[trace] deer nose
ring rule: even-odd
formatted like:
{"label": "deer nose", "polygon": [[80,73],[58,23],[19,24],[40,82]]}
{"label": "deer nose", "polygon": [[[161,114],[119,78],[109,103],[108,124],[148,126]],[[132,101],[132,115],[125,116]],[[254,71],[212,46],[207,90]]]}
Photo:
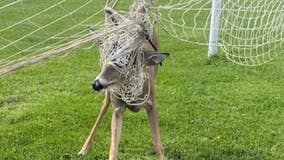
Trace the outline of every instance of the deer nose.
{"label": "deer nose", "polygon": [[101,84],[99,80],[95,80],[92,85],[92,87],[95,91],[99,91],[103,89],[104,88],[102,84]]}

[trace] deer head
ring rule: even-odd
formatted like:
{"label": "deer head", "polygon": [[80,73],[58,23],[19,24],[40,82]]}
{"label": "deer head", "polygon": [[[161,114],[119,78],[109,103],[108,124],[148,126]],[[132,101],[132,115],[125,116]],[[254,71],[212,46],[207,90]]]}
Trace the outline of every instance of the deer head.
{"label": "deer head", "polygon": [[156,65],[160,64],[169,54],[154,52],[152,53],[144,51],[143,44],[147,42],[146,38],[151,34],[152,28],[146,20],[144,16],[146,11],[144,8],[138,8],[136,13],[125,16],[122,15],[113,9],[109,8],[105,8],[106,19],[105,22],[105,28],[106,30],[112,27],[115,28],[119,28],[115,31],[102,37],[98,40],[99,44],[102,67],[100,72],[95,79],[92,84],[94,90],[99,91],[103,89],[126,85],[130,83],[131,79],[140,79],[140,81],[135,85],[143,85],[146,76],[145,70],[147,66]]}

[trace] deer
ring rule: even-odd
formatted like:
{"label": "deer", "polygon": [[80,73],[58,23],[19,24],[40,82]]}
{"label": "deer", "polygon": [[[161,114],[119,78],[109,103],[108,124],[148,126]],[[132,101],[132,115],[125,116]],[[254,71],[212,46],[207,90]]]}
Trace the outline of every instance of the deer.
{"label": "deer", "polygon": [[[109,160],[116,160],[118,156],[118,150],[122,129],[124,112],[128,109],[133,112],[139,112],[143,107],[146,111],[150,124],[154,149],[160,160],[164,160],[165,158],[164,151],[159,129],[159,125],[158,114],[155,96],[155,83],[158,67],[170,55],[167,53],[163,53],[159,52],[159,39],[154,28],[152,34],[146,33],[144,28],[143,30],[143,25],[140,25],[141,30],[137,30],[139,37],[139,42],[142,47],[142,52],[139,52],[139,57],[137,53],[132,60],[124,60],[123,65],[117,63],[120,57],[109,60],[102,64],[100,72],[92,83],[92,87],[96,92],[105,91],[105,98],[101,104],[99,114],[91,131],[78,155],[83,156],[87,154],[91,147],[98,128],[111,103],[112,107],[111,134],[111,140],[109,154]],[[139,97],[146,97],[143,101],[135,102],[130,104],[125,101],[113,93],[112,86],[114,86],[118,83],[122,83],[125,79],[121,72],[117,69],[122,69],[126,70],[136,63],[143,64],[143,69],[147,75],[147,79],[143,83],[141,96],[140,94]],[[112,8],[105,7],[105,12],[106,20],[116,26],[125,21],[127,21],[127,16],[122,15]],[[102,51],[106,47],[104,38],[97,40]],[[145,7],[138,8],[140,14],[145,14]],[[119,46],[118,42],[113,42],[112,46]],[[90,30],[93,34],[97,34],[94,30]],[[106,51],[112,52],[112,50],[110,49]]]}

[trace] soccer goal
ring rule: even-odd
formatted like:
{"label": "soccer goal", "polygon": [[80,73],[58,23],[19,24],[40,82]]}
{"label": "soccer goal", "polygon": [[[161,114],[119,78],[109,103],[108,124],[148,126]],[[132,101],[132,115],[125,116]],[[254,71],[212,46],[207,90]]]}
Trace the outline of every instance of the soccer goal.
{"label": "soccer goal", "polygon": [[[150,15],[154,24],[154,22],[171,36],[179,40],[200,45],[208,46],[208,55],[212,56],[220,52],[224,53],[229,60],[240,65],[255,66],[266,63],[274,59],[282,52],[283,48],[284,14],[284,1],[280,0],[136,0],[151,4],[150,11]],[[89,25],[98,30],[103,29],[104,9],[105,3],[114,4],[118,4],[118,9],[124,14],[128,14],[128,4],[132,4],[132,0],[127,1],[111,0],[106,1],[96,0],[82,0],[78,1],[68,0],[0,0],[0,75],[3,75],[19,68],[19,66],[24,67],[47,59],[52,56],[56,56],[78,47],[88,49],[92,47],[94,43],[89,43],[96,37],[90,37],[88,30]]]}
{"label": "soccer goal", "polygon": [[284,15],[284,1],[278,0],[181,0],[177,1],[173,0],[165,1],[161,0],[157,0],[155,6],[153,7],[155,10],[154,14],[161,27],[172,36],[180,40],[201,45],[208,45],[208,55],[211,56],[217,54],[217,48],[220,48],[220,52],[224,52],[227,58],[233,62],[241,65],[252,66],[262,65],[276,58],[283,50]]}

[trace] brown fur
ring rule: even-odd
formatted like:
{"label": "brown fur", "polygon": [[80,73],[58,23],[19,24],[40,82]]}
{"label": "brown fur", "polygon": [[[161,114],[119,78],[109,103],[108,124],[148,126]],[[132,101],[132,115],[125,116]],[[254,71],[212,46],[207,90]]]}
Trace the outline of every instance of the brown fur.
{"label": "brown fur", "polygon": [[[123,118],[123,114],[127,108],[133,112],[137,112],[143,107],[145,108],[149,119],[151,128],[154,148],[159,157],[160,160],[164,160],[164,153],[159,131],[159,126],[157,109],[155,99],[155,81],[158,68],[156,64],[151,66],[147,66],[147,72],[149,76],[149,81],[146,80],[144,84],[144,94],[148,94],[148,85],[150,85],[150,93],[149,98],[144,104],[137,106],[130,106],[121,100],[112,95],[111,91],[107,90],[105,92],[105,98],[101,106],[100,112],[95,124],[94,125],[89,136],[78,155],[86,155],[90,149],[97,129],[102,120],[103,117],[106,112],[111,101],[113,108],[112,120],[111,125],[111,142],[109,156],[109,160],[116,160],[118,153],[118,146],[120,138]],[[145,41],[144,46],[144,54],[150,54],[149,50],[150,51],[155,51],[149,42]],[[159,42],[155,31],[152,38],[153,45],[158,49],[159,47]]]}

